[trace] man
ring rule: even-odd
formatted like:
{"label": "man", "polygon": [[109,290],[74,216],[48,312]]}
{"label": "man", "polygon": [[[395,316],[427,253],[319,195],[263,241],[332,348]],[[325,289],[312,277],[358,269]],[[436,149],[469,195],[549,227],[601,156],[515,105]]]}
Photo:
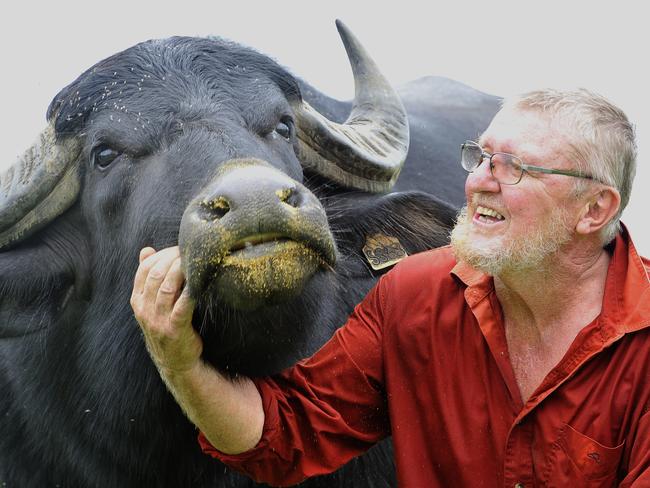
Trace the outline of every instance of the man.
{"label": "man", "polygon": [[229,380],[200,360],[202,342],[190,325],[193,303],[181,290],[183,278],[177,249],[143,250],[131,300],[154,362],[176,399],[201,432],[203,450],[262,481],[286,485],[336,468],[387,435],[393,436],[399,486],[650,486],[650,263],[637,255],[627,231],[617,222],[629,198],[635,167],[634,131],[623,113],[604,99],[586,91],[562,92],[543,90],[508,101],[479,140],[464,143],[460,161],[469,173],[466,184],[467,207],[461,212],[449,247],[409,257],[384,276],[330,341],[313,356],[275,378]]}

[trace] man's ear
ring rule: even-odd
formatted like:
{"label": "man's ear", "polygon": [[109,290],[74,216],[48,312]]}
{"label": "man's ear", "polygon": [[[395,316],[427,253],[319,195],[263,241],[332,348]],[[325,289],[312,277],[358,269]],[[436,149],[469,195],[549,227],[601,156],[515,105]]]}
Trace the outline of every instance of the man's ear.
{"label": "man's ear", "polygon": [[598,232],[612,220],[620,208],[621,198],[619,193],[614,187],[603,187],[596,193],[592,194],[585,204],[583,208],[582,214],[576,226],[576,231],[580,234],[586,235]]}

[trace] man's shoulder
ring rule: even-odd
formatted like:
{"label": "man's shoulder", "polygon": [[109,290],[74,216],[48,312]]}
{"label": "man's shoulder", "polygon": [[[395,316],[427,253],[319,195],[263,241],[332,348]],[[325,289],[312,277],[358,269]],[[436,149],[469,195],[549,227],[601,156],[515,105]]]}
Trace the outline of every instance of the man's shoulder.
{"label": "man's shoulder", "polygon": [[450,245],[422,252],[409,256],[396,265],[389,273],[390,279],[402,282],[416,280],[421,282],[422,280],[433,281],[443,280],[451,277],[450,273],[456,264],[456,260]]}
{"label": "man's shoulder", "polygon": [[450,247],[446,246],[412,255],[398,263],[392,270],[382,277],[380,287],[386,323],[400,324],[399,329],[403,331],[410,329],[405,324],[415,324],[420,322],[411,320],[416,316],[424,317],[433,310],[441,307],[445,307],[450,303],[459,303],[455,299],[462,295],[464,287],[452,272],[456,264],[456,260]]}

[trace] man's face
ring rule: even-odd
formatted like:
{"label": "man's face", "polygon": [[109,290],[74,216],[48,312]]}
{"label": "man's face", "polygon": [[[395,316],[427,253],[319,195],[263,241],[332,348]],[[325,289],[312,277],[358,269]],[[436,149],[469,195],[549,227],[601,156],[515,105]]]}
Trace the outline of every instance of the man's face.
{"label": "man's face", "polygon": [[[545,258],[555,253],[572,238],[579,204],[571,195],[575,181],[572,177],[537,173],[526,173],[517,185],[506,185],[498,182],[491,174],[488,162],[486,158],[475,171],[468,175],[465,188],[468,205],[461,214],[452,235],[452,245],[458,259],[466,261],[473,266],[493,275],[497,275],[505,271],[535,268],[542,264]],[[567,157],[568,149],[568,140],[557,123],[539,112],[507,109],[499,112],[478,142],[487,153],[504,152],[518,156],[524,163],[548,168],[574,169]]]}

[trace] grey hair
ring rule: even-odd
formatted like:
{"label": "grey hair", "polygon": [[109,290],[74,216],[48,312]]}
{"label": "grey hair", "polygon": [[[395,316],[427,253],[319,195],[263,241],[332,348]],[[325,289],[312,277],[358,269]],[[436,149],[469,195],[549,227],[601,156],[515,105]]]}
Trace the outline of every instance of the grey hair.
{"label": "grey hair", "polygon": [[[637,148],[634,128],[623,111],[601,96],[585,89],[569,90],[543,89],[526,93],[504,100],[502,109],[511,108],[523,110],[534,110],[548,114],[567,128],[567,135],[570,141],[569,156],[576,166],[577,170],[591,175],[597,180],[616,189],[620,194],[621,202],[618,212],[602,231],[603,244],[609,243],[620,230],[620,217],[628,203],[636,169]],[[589,184],[588,180],[576,179],[574,190],[576,195],[582,194],[587,188]]]}

